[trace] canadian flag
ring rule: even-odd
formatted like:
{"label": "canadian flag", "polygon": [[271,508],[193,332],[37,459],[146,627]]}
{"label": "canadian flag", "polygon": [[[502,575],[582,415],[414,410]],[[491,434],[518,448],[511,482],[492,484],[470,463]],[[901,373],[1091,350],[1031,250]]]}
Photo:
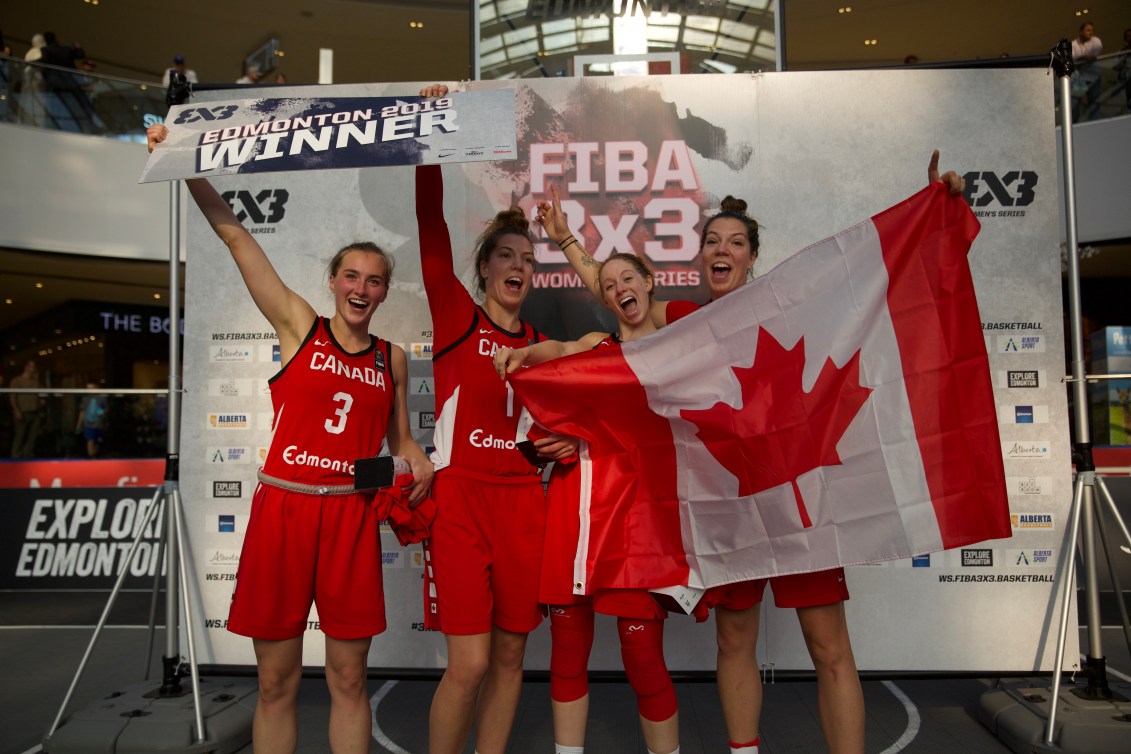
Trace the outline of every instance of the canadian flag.
{"label": "canadian flag", "polygon": [[538,424],[582,439],[581,531],[575,562],[575,591],[585,593],[601,588],[705,587],[756,578],[907,557],[1010,535],[1006,486],[988,361],[967,255],[980,226],[964,201],[935,183],[909,199],[852,228],[801,251],[742,288],[655,333],[615,349],[600,349],[539,365],[511,376],[515,391]]}

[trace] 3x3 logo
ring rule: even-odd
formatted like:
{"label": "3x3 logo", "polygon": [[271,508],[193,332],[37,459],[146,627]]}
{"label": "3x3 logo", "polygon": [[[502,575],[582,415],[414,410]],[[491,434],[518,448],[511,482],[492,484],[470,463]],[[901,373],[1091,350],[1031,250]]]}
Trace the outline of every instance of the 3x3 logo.
{"label": "3x3 logo", "polygon": [[289,192],[284,189],[264,189],[253,195],[250,191],[245,190],[231,191],[224,192],[221,196],[235,212],[237,220],[241,223],[248,219],[255,224],[271,224],[279,222],[284,216],[286,203],[289,198]]}
{"label": "3x3 logo", "polygon": [[1038,174],[1033,171],[1022,171],[1014,170],[1000,176],[992,171],[970,171],[963,176],[966,183],[964,198],[970,206],[975,208],[984,207],[995,201],[1001,206],[1010,207],[1021,207],[1030,205],[1035,197],[1035,187],[1038,181]]}

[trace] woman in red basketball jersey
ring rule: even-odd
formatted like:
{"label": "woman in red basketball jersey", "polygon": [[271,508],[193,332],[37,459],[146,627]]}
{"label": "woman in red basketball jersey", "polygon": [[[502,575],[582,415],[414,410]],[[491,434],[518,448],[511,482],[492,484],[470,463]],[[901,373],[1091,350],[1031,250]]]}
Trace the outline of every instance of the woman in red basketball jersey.
{"label": "woman in red basketball jersey", "polygon": [[[629,681],[637,697],[638,713],[648,752],[671,754],[680,751],[676,694],[663,656],[663,629],[666,612],[646,589],[606,589],[587,597],[573,594],[573,563],[580,531],[579,506],[582,478],[602,475],[601,468],[583,452],[577,462],[556,464],[549,479],[547,524],[539,596],[550,613],[552,638],[550,687],[557,754],[579,754],[583,751],[588,715],[588,661],[594,635],[594,612],[616,617],[623,664]],[[572,342],[545,341],[524,348],[500,349],[494,362],[501,378],[523,366],[593,349],[619,349],[621,344],[657,331],[649,310],[654,290],[653,274],[638,256],[616,252],[596,269],[604,304],[618,319],[618,333],[594,332]]]}
{"label": "woman in red basketball jersey", "polygon": [[[831,754],[862,754],[864,747],[864,702],[846,622],[843,601],[848,598],[843,567],[826,571],[770,578],[778,607],[794,607],[817,675],[819,716]],[[715,608],[718,649],[717,676],[720,698],[732,753],[757,754],[762,691],[756,652],[762,596],[767,580],[763,579],[709,589],[700,602],[701,609]],[[727,196],[719,212],[702,227],[699,261],[713,301],[738,289],[753,277],[753,266],[758,254],[758,224],[746,214],[746,202]],[[551,186],[551,201],[540,204],[538,219],[592,292],[600,298],[598,264],[571,234],[555,188]],[[651,317],[658,328],[697,310],[701,305],[688,301],[652,301]],[[938,173],[938,153],[935,149],[928,167],[929,182],[945,182],[953,195],[964,189],[964,180],[954,172]]]}
{"label": "woman in red basketball jersey", "polygon": [[[425,497],[432,478],[432,465],[410,434],[406,404],[407,362],[402,349],[368,333],[372,317],[387,295],[394,260],[370,242],[354,243],[338,251],[329,265],[328,285],[336,307],[330,319],[319,317],[310,304],[282,282],[265,253],[206,179],[187,180],[191,195],[220,240],[227,245],[254,302],[278,334],[282,367],[270,381],[275,420],[274,435],[252,504],[228,626],[233,632],[253,638],[260,688],[252,727],[255,752],[295,751],[297,727],[295,702],[302,671],[302,642],[312,601],[317,604],[321,629],[325,635],[326,676],[331,698],[329,741],[334,752],[369,751],[371,718],[367,692],[367,659],[372,637],[385,629],[378,518],[371,496],[353,490],[353,460],[378,454],[386,438],[391,452],[408,460],[415,478],[409,492],[410,504]],[[169,134],[164,125],[154,125],[147,130],[150,151]]]}
{"label": "woman in red basketball jersey", "polygon": [[[417,167],[416,209],[419,227],[422,272],[433,323],[433,363],[437,415],[434,433],[436,480],[433,495],[438,507],[429,542],[428,569],[435,592],[428,615],[444,633],[448,652],[447,667],[434,696],[429,719],[430,750],[433,754],[462,752],[473,718],[476,723],[476,751],[480,754],[503,754],[521,691],[524,652],[528,633],[539,624],[538,582],[546,513],[540,470],[516,446],[520,409],[508,387],[496,376],[492,358],[500,347],[522,347],[541,340],[540,333],[519,318],[520,308],[532,285],[534,261],[532,239],[525,216],[517,208],[497,214],[477,240],[474,257],[475,284],[484,303],[477,305],[454,271],[451,242],[443,212],[443,179],[439,165]],[[547,436],[535,444],[547,461],[573,453],[577,442]],[[448,88],[439,85],[422,90],[421,96],[443,96]]]}

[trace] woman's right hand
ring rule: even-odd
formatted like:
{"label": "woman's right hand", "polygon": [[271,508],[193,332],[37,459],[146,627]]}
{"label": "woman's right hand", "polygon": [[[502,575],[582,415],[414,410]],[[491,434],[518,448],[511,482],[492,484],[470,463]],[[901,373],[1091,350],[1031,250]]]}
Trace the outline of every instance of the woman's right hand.
{"label": "woman's right hand", "polygon": [[571,235],[566,216],[562,209],[557,189],[555,184],[551,184],[549,188],[550,202],[542,202],[538,204],[536,218],[543,227],[550,238],[555,244],[559,244]]}
{"label": "woman's right hand", "polygon": [[435,84],[422,88],[420,91],[419,96],[429,98],[443,97],[447,95],[450,89],[445,85],[441,84]]}
{"label": "woman's right hand", "polygon": [[505,346],[498,349],[494,356],[494,363],[496,371],[501,379],[505,379],[507,374],[514,372],[524,364],[527,353],[527,348],[513,349]]}
{"label": "woman's right hand", "polygon": [[157,144],[162,142],[168,137],[168,128],[162,124],[153,124],[146,130],[148,150],[151,154]]}

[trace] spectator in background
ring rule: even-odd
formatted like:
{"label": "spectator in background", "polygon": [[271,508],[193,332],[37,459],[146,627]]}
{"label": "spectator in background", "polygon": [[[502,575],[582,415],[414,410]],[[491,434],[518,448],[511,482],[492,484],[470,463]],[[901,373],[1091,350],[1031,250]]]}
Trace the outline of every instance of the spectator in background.
{"label": "spectator in background", "polygon": [[913,54],[908,54],[904,60],[904,64],[909,66],[913,65],[917,65],[921,62],[918,56]]}
{"label": "spectator in background", "polygon": [[[106,395],[86,395],[81,403],[75,432],[83,432],[86,442],[87,456],[93,458],[98,455],[104,440],[105,419],[107,411]],[[98,389],[97,383],[89,382],[85,385],[87,389]]]}
{"label": "spectator in background", "polygon": [[167,89],[171,82],[171,76],[173,72],[181,73],[185,76],[189,83],[195,84],[199,82],[195,71],[186,67],[185,59],[182,55],[178,55],[173,58],[173,66],[165,70],[162,79],[162,86]]}
{"label": "spectator in background", "polygon": [[246,66],[246,71],[245,75],[236,80],[236,84],[252,85],[257,83],[260,79],[262,74],[259,65],[254,63]]}
{"label": "spectator in background", "polygon": [[38,65],[42,57],[42,51],[46,44],[44,34],[36,34],[32,35],[31,46],[24,58],[25,62],[20,97],[20,122],[42,128],[45,122],[46,110],[43,91],[44,87],[43,69]]}
{"label": "spectator in background", "polygon": [[82,83],[77,76],[65,69],[75,70],[75,62],[86,58],[85,52],[79,45],[65,46],[59,43],[55,34],[49,31],[44,33],[46,44],[42,49],[41,62],[49,66],[43,69],[44,87],[48,94],[47,110],[57,128],[64,130],[77,130],[89,133],[95,131],[89,101],[82,89]]}
{"label": "spectator in background", "polygon": [[1072,111],[1073,121],[1079,121],[1082,115],[1089,119],[1094,118],[1098,111],[1098,102],[1100,93],[1102,70],[1095,62],[1102,53],[1102,43],[1099,37],[1095,35],[1095,25],[1089,21],[1080,25],[1078,37],[1071,42],[1072,54],[1076,67],[1072,84],[1072,96],[1073,104]]}
{"label": "spectator in background", "polygon": [[[9,393],[9,399],[12,409],[14,428],[11,458],[34,458],[35,447],[41,427],[43,399],[34,393]],[[10,387],[14,389],[32,389],[40,387],[37,365],[34,360],[28,360],[22,373],[11,380]]]}
{"label": "spectator in background", "polygon": [[5,56],[11,56],[11,49],[10,47],[4,38],[1,30],[0,32],[0,52]]}
{"label": "spectator in background", "polygon": [[274,81],[275,85],[284,85],[288,84],[286,75],[281,71],[276,74]]}

